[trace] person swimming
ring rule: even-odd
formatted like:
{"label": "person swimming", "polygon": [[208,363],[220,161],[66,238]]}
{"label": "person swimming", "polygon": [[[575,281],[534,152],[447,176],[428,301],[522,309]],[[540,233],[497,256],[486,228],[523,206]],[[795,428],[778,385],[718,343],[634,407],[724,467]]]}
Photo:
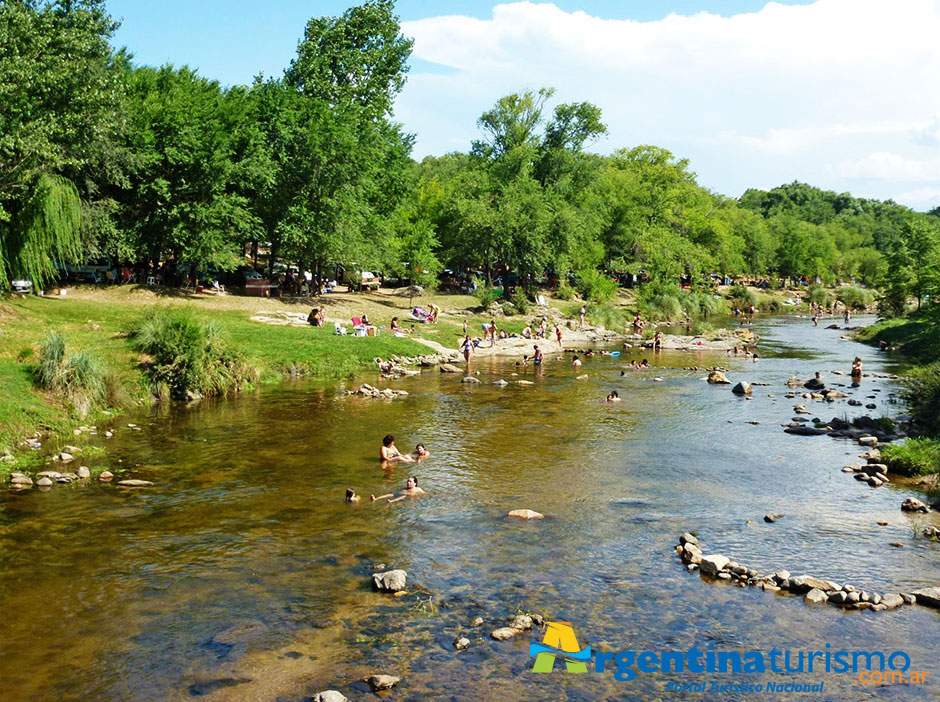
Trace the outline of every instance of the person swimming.
{"label": "person swimming", "polygon": [[621,400],[617,391],[615,389],[607,396],[605,401],[608,403],[615,402],[620,402]]}
{"label": "person swimming", "polygon": [[430,453],[427,449],[423,443],[418,443],[415,450],[411,455],[415,460],[419,460],[430,457]]}
{"label": "person swimming", "polygon": [[345,503],[356,503],[360,501],[360,496],[356,494],[355,490],[352,488],[347,488],[346,490]]}
{"label": "person swimming", "polygon": [[578,355],[574,355],[572,361],[572,365],[575,367],[579,367],[582,365],[582,361],[580,359]]}
{"label": "person swimming", "polygon": [[389,434],[384,437],[382,443],[380,450],[380,460],[389,463],[401,462],[410,463],[415,461],[410,455],[401,454],[395,446],[394,436]]}
{"label": "person swimming", "polygon": [[390,493],[381,495],[377,497],[374,494],[370,495],[370,502],[374,502],[378,500],[386,499],[389,504],[402,500],[409,497],[427,494],[427,491],[418,486],[418,478],[415,476],[408,476],[405,487],[397,497]]}

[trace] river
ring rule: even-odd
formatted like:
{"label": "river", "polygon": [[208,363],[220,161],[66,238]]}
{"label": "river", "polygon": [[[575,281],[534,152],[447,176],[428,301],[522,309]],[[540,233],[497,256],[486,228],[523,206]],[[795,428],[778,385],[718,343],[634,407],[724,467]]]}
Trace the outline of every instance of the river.
{"label": "river", "polygon": [[[347,385],[300,382],[193,407],[156,407],[116,420],[114,439],[92,438],[108,450],[101,462],[158,484],[137,492],[99,484],[0,495],[0,594],[5,620],[0,640],[0,696],[5,702],[83,700],[309,700],[318,691],[335,687],[354,700],[372,695],[360,678],[378,672],[402,676],[389,700],[702,699],[702,694],[666,692],[667,681],[825,682],[821,695],[777,694],[780,699],[937,699],[937,685],[862,686],[845,674],[711,676],[649,673],[621,683],[610,674],[532,674],[528,646],[538,633],[499,643],[488,634],[518,609],[572,624],[581,645],[603,650],[785,650],[904,650],[917,670],[937,667],[940,612],[917,606],[879,613],[850,611],[700,578],[684,569],[673,549],[681,532],[696,530],[706,553],[718,552],[765,572],[785,568],[887,593],[940,584],[940,546],[914,536],[932,517],[902,514],[898,505],[911,491],[892,485],[873,490],[839,471],[862,450],[849,440],[784,435],[780,425],[794,414],[784,381],[821,370],[832,383],[845,383],[853,356],[862,356],[866,371],[895,372],[891,358],[803,320],[775,318],[758,321],[761,361],[715,354],[668,352],[589,358],[578,372],[565,360],[548,359],[540,377],[505,360],[480,361],[480,385],[432,370],[388,384],[370,375],[360,380],[407,389],[411,395],[394,401],[342,396]],[[383,471],[375,457],[386,432],[406,451],[423,441],[433,454],[418,466]],[[872,415],[900,413],[897,382],[867,376],[854,396],[879,405]],[[369,576],[379,562],[409,571],[409,594],[399,598],[371,591]],[[705,373],[683,367],[725,365],[729,378],[764,382],[749,401],[703,381]],[[414,472],[430,495],[420,500],[369,504],[368,494],[395,491]],[[806,404],[821,418],[862,413],[844,402]],[[547,518],[523,523],[505,516],[518,507],[538,510]],[[619,375],[626,362],[646,355],[654,367]],[[456,654],[452,643],[459,633],[471,638],[470,650]],[[357,506],[343,504],[347,486],[366,496]],[[534,385],[493,386],[499,380],[532,379]],[[601,402],[612,388],[625,400],[617,405]],[[704,698],[753,699],[753,695],[733,692]],[[787,515],[772,525],[762,520],[769,511]]]}

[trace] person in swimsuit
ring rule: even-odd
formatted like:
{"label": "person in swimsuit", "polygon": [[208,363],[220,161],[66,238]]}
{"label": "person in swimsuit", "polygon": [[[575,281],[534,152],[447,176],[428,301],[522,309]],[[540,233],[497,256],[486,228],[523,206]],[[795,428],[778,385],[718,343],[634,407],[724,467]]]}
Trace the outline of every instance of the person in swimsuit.
{"label": "person in swimsuit", "polygon": [[415,451],[411,454],[414,459],[418,461],[422,459],[430,457],[430,453],[427,449],[423,443],[419,443],[416,447]]}
{"label": "person in swimsuit", "polygon": [[470,335],[465,335],[464,339],[460,347],[463,353],[466,363],[469,367],[469,362],[474,346],[472,341],[469,336]]}
{"label": "person in swimsuit", "polygon": [[573,356],[572,365],[577,368],[581,366],[582,362],[577,354]]}
{"label": "person in swimsuit", "polygon": [[354,489],[350,488],[347,488],[346,492],[345,503],[358,503],[360,500],[360,496],[356,494]]}
{"label": "person in swimsuit", "polygon": [[394,503],[409,497],[427,494],[425,490],[418,486],[418,480],[416,476],[408,476],[406,484],[400,495],[396,497],[392,494],[386,494],[378,496],[370,495],[370,501],[374,502],[382,499],[386,499],[388,503]]}
{"label": "person in swimsuit", "polygon": [[860,379],[863,373],[862,368],[862,361],[860,357],[856,357],[853,362],[851,372],[851,377],[854,379]]}
{"label": "person in swimsuit", "polygon": [[405,455],[400,453],[394,444],[395,440],[393,435],[386,435],[383,439],[380,451],[380,460],[384,463],[394,463],[401,462],[410,463],[415,461],[410,455]]}
{"label": "person in swimsuit", "polygon": [[537,366],[541,366],[543,361],[543,353],[539,348],[537,344],[533,346],[534,351],[533,360],[533,365]]}

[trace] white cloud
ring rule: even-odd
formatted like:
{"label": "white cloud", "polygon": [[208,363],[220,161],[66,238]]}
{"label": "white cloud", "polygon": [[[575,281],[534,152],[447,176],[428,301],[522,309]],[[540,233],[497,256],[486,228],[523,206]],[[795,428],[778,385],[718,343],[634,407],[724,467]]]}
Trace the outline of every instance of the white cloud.
{"label": "white cloud", "polygon": [[[771,3],[758,12],[725,17],[702,12],[691,16],[672,15],[655,22],[604,19],[528,1],[497,5],[487,21],[451,15],[403,23],[403,32],[415,38],[415,57],[456,69],[452,75],[414,72],[398,102],[397,114],[418,137],[417,155],[465,149],[476,135],[475,119],[502,94],[552,85],[560,101],[592,101],[602,108],[611,134],[595,148],[605,151],[641,143],[656,143],[690,158],[702,184],[732,195],[756,183],[778,183],[798,179],[836,190],[851,190],[853,162],[866,178],[886,181],[866,186],[877,197],[890,197],[904,161],[928,161],[924,150],[940,142],[940,98],[936,78],[940,71],[940,0],[908,0],[891,4],[879,0],[819,0],[811,5],[787,6]],[[891,154],[902,160],[892,164],[889,160],[861,162],[877,154]],[[927,201],[907,201],[918,207]]]}
{"label": "white cloud", "polygon": [[829,168],[838,177],[848,179],[870,179],[882,181],[923,182],[940,182],[940,157],[923,160],[910,159],[891,152],[875,152],[855,161],[846,161]]}

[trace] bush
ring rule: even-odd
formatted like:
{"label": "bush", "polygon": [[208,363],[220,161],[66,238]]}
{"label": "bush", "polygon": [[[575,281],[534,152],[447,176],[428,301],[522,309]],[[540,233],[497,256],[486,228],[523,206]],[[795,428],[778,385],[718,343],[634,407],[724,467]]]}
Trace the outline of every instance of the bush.
{"label": "bush", "polygon": [[728,295],[729,300],[736,306],[742,309],[746,309],[753,305],[756,307],[759,305],[759,299],[757,293],[744,285],[735,285],[730,288]]}
{"label": "bush", "polygon": [[586,309],[586,317],[591,324],[615,331],[624,329],[630,320],[624,308],[619,307],[609,303],[589,304]]}
{"label": "bush", "polygon": [[936,362],[929,365],[920,367],[913,370],[906,379],[905,398],[909,404],[911,413],[915,424],[921,431],[929,436],[940,437],[940,362]]}
{"label": "bush", "polygon": [[161,397],[167,394],[173,399],[187,399],[225,394],[230,391],[238,390],[257,379],[258,371],[238,353],[230,349],[220,336],[218,325],[211,321],[203,323],[188,309],[177,309],[160,313],[144,321],[133,335],[135,347],[152,357],[150,372],[154,393]]}
{"label": "bush", "polygon": [[685,291],[679,291],[678,300],[684,311],[693,317],[701,316],[705,318],[728,313],[728,305],[725,299],[710,292],[701,291],[703,292]]}
{"label": "bush", "polygon": [[940,440],[926,438],[909,438],[902,444],[888,444],[881,449],[883,460],[892,472],[907,476],[918,476],[940,472]]}
{"label": "bush", "polygon": [[516,311],[520,314],[526,314],[528,311],[531,303],[525,293],[518,288],[511,299],[511,302]]}
{"label": "bush", "polygon": [[806,301],[813,304],[820,305],[824,307],[828,307],[832,304],[833,297],[830,291],[819,285],[812,285],[807,292]]}
{"label": "bush", "polygon": [[492,304],[498,300],[501,295],[501,290],[487,287],[485,283],[475,278],[476,287],[474,294],[483,310],[487,311]]}
{"label": "bush", "polygon": [[104,363],[94,355],[84,351],[67,356],[64,339],[57,331],[51,331],[41,343],[37,376],[39,385],[47,390],[62,394],[75,413],[82,418],[86,417],[91,410],[105,401],[108,395],[107,370]]}
{"label": "bush", "polygon": [[780,298],[771,294],[758,294],[757,297],[758,301],[756,307],[761,311],[777,313],[783,311],[784,306]]}
{"label": "bush", "polygon": [[585,269],[578,273],[577,280],[578,290],[585,299],[597,303],[609,302],[614,296],[619,288],[618,283],[607,275],[594,269]]}
{"label": "bush", "polygon": [[838,300],[851,309],[864,309],[870,306],[874,303],[874,294],[869,290],[855,286],[844,286],[839,288],[836,294]]}
{"label": "bush", "polygon": [[554,291],[554,298],[565,301],[569,301],[574,298],[575,292],[571,286],[563,283]]}

